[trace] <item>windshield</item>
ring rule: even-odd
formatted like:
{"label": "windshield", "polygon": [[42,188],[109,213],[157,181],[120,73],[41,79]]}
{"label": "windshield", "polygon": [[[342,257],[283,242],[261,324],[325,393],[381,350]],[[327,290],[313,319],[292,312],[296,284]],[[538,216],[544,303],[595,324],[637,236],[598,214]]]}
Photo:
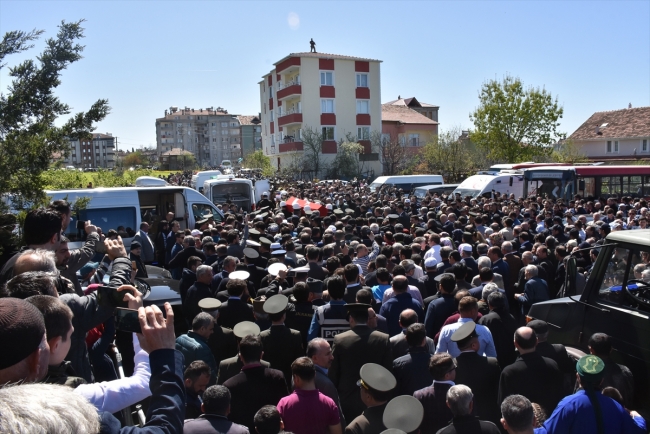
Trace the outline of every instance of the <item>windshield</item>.
{"label": "windshield", "polygon": [[227,200],[235,200],[245,198],[250,200],[250,186],[245,183],[241,183],[227,182],[229,183],[217,184],[212,187],[213,198],[211,199],[216,203],[221,203]]}
{"label": "windshield", "polygon": [[477,197],[480,193],[480,190],[476,189],[468,189],[458,188],[453,191],[454,195],[456,194],[460,194],[462,198],[469,196],[473,198]]}
{"label": "windshield", "polygon": [[428,192],[428,189],[422,189],[416,188],[414,194],[418,199],[422,199],[425,198]]}
{"label": "windshield", "polygon": [[373,183],[369,185],[369,188],[371,192],[375,192],[377,188],[382,188],[380,187],[384,184],[380,183]]}
{"label": "windshield", "polygon": [[626,281],[625,277],[627,271],[627,287],[632,293],[636,293],[640,291],[645,292],[645,287],[640,287],[635,283],[630,283],[631,280],[636,280],[648,283],[650,284],[650,274],[648,266],[648,262],[650,255],[648,252],[620,247],[609,249],[602,249],[598,256],[600,261],[601,253],[607,255],[607,261],[598,294],[599,299],[628,307],[638,308],[637,304],[622,292],[623,285]]}

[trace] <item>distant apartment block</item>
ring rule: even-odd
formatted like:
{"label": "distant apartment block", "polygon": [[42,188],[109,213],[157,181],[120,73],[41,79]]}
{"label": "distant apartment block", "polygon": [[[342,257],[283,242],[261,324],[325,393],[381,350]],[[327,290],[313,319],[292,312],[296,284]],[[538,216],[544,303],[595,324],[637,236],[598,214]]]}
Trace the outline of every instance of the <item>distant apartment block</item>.
{"label": "distant apartment block", "polygon": [[237,116],[241,126],[241,138],[240,142],[242,147],[242,158],[246,158],[246,156],[262,149],[262,144],[261,131],[262,131],[260,115],[255,116]]}
{"label": "distant apartment block", "polygon": [[218,166],[222,160],[238,160],[242,155],[240,122],[237,115],[230,114],[222,107],[202,109],[170,107],[165,113],[164,117],[156,119],[156,129],[157,151],[161,155],[176,148],[193,153],[199,166]]}
{"label": "distant apartment block", "polygon": [[399,95],[397,100],[389,101],[383,105],[389,105],[407,107],[436,122],[438,122],[438,116],[439,106],[419,102],[415,97],[407,98],[402,99]]}
{"label": "distant apartment block", "polygon": [[302,139],[304,129],[309,128],[322,134],[323,138],[322,153],[324,163],[330,161],[337,155],[337,142],[346,138],[349,133],[365,148],[361,156],[377,174],[381,171],[378,152],[371,152],[370,137],[372,133],[381,131],[380,66],[382,61],[334,54],[302,52],[290,54],[274,64],[275,68],[265,75],[259,83],[263,150],[270,158],[273,166],[280,169],[289,165],[292,158],[304,150]]}
{"label": "distant apartment block", "polygon": [[80,140],[70,140],[70,151],[65,158],[64,162],[66,166],[74,166],[77,168],[114,168],[116,159],[115,148],[115,138],[109,133],[105,134],[93,133],[91,138]]}
{"label": "distant apartment block", "polygon": [[382,132],[385,140],[389,140],[398,141],[400,145],[406,148],[409,153],[414,154],[419,153],[422,148],[430,141],[433,136],[438,134],[438,122],[427,117],[412,109],[405,105],[395,105],[388,103],[382,105]]}

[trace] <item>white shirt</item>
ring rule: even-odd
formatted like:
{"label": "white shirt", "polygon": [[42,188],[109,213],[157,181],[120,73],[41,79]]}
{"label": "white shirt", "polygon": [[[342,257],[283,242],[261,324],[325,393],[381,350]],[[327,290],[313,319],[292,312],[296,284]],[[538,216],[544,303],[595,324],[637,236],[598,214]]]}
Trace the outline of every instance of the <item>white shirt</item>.
{"label": "white shirt", "polygon": [[135,365],[134,374],[130,377],[99,383],[83,384],[74,389],[74,392],[82,396],[95,406],[98,411],[106,411],[110,413],[115,413],[144,399],[152,395],[149,386],[151,374],[148,353],[141,349],[136,334],[133,334],[133,342],[135,354],[134,361]]}
{"label": "white shirt", "polygon": [[[455,331],[459,329],[465,322],[474,321],[470,318],[462,318],[462,316],[457,323],[446,325],[441,329],[438,345],[436,349],[436,353],[448,352],[454,359],[459,356],[461,352],[458,347],[456,342],[451,341],[451,337]],[[482,325],[476,324],[476,331],[480,345],[480,347],[477,353],[484,356],[491,357],[497,357],[496,351],[491,333],[488,328]]]}
{"label": "white shirt", "polygon": [[440,251],[441,246],[439,245],[434,245],[425,253],[424,260],[425,260],[430,257],[434,257],[437,261],[438,263],[442,262],[442,259],[439,253]]}
{"label": "white shirt", "polygon": [[[413,298],[419,302],[424,310],[424,305],[422,297],[420,292],[418,288],[412,285],[409,285],[407,291]],[[395,296],[394,292],[392,287],[385,289],[383,294],[382,303],[383,304],[391,298]]]}

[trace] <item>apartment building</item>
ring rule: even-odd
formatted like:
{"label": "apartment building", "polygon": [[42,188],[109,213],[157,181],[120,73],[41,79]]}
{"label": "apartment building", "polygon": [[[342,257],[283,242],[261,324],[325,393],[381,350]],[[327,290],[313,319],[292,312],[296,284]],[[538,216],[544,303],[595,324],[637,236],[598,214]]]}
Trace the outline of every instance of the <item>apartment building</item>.
{"label": "apartment building", "polygon": [[237,115],[230,114],[222,107],[202,109],[172,107],[165,111],[165,116],[156,120],[157,153],[161,155],[176,148],[190,152],[194,155],[199,166],[204,167],[213,167],[219,165],[222,160],[238,160],[241,156],[241,133],[240,122]]}
{"label": "apartment building", "polygon": [[[323,135],[322,161],[326,164],[334,159],[337,153],[337,143],[350,134],[364,147],[364,152],[360,157],[369,164],[365,166],[380,174],[379,154],[371,149],[370,137],[373,132],[381,132],[380,65],[381,61],[377,60],[333,54],[304,52],[290,54],[274,64],[275,68],[265,75],[259,83],[263,150],[271,159],[271,164],[277,168],[287,167],[296,156],[304,153],[303,132],[308,128]],[[314,174],[315,178],[324,174]]]}
{"label": "apartment building", "polygon": [[438,122],[438,118],[439,106],[418,101],[415,97],[407,98],[402,98],[398,95],[398,99],[383,104],[386,105],[390,105],[402,107],[407,107],[414,110],[433,121]]}
{"label": "apartment building", "polygon": [[255,116],[237,116],[241,126],[241,140],[240,140],[242,151],[242,158],[246,158],[246,156],[257,151],[262,150],[261,125],[260,115]]}
{"label": "apartment building", "polygon": [[105,134],[93,133],[92,137],[82,140],[70,140],[70,151],[65,158],[64,162],[66,166],[74,166],[77,168],[114,168],[116,159],[115,150],[116,138],[109,133]]}

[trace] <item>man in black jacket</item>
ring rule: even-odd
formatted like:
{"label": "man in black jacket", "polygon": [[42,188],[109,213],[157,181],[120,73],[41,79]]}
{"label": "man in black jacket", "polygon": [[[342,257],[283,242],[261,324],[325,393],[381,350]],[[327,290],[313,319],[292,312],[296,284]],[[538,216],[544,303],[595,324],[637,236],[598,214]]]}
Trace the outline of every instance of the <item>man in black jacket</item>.
{"label": "man in black jacket", "polygon": [[504,368],[501,374],[499,388],[498,400],[499,406],[507,396],[514,394],[522,394],[532,401],[538,404],[549,414],[553,411],[563,396],[563,376],[556,362],[551,359],[542,356],[536,352],[537,338],[535,333],[530,327],[520,327],[515,334],[515,345],[520,355],[514,363]]}
{"label": "man in black jacket", "polygon": [[187,291],[183,305],[183,310],[186,320],[191,323],[194,318],[201,310],[198,303],[203,299],[212,297],[210,286],[213,277],[212,272],[212,267],[205,265],[200,265],[196,270],[196,281]]}
{"label": "man in black jacket", "polygon": [[416,391],[428,386],[432,383],[433,378],[429,370],[429,361],[431,357],[426,339],[426,331],[424,325],[420,323],[416,323],[409,326],[406,332],[406,340],[409,346],[408,354],[398,358],[393,361],[393,373],[397,380],[396,395],[411,395]]}
{"label": "man in black jacket", "polygon": [[472,416],[473,406],[473,395],[472,391],[469,387],[462,385],[456,385],[451,387],[447,393],[447,404],[453,415],[452,423],[439,431],[438,434],[462,434],[466,433],[479,434],[500,434],[500,431],[494,423],[487,421],[479,420],[479,418]]}
{"label": "man in black jacket", "polygon": [[234,423],[227,419],[231,408],[230,404],[231,398],[230,391],[225,386],[216,385],[208,388],[203,394],[203,402],[201,406],[204,414],[194,419],[186,420],[183,429],[183,434],[219,434],[223,433],[232,434],[249,434],[249,429],[245,426]]}
{"label": "man in black jacket", "polygon": [[196,240],[191,236],[186,236],[183,241],[184,248],[179,252],[169,261],[168,267],[172,272],[177,269],[178,275],[182,275],[182,268],[186,265],[189,258],[193,256],[199,257],[203,261],[205,261],[206,257],[204,253],[199,249],[195,247]]}
{"label": "man in black jacket", "polygon": [[490,312],[481,318],[478,323],[487,327],[492,335],[495,346],[498,361],[500,366],[505,367],[513,363],[517,357],[513,340],[514,334],[517,328],[517,323],[513,316],[510,314],[506,305],[506,295],[498,291],[488,295],[488,305]]}
{"label": "man in black jacket", "polygon": [[420,427],[420,434],[435,434],[448,423],[452,416],[452,414],[446,404],[446,398],[448,390],[454,385],[456,370],[456,366],[451,356],[447,353],[440,353],[431,357],[429,364],[429,370],[434,380],[432,385],[414,392],[413,396],[420,401],[424,408],[424,418]]}
{"label": "man in black jacket", "polygon": [[227,301],[222,304],[217,322],[221,326],[233,329],[239,322],[246,321],[254,322],[255,318],[253,312],[253,307],[244,301],[244,297],[248,298],[248,290],[246,281],[238,279],[230,279],[226,286],[229,297]]}

